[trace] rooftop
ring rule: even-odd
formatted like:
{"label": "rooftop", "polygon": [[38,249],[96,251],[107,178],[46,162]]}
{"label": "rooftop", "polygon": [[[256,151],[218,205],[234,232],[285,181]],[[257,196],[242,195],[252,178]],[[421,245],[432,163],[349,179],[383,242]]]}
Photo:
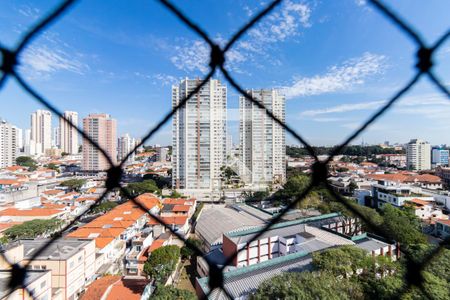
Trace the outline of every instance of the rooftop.
{"label": "rooftop", "polygon": [[263,221],[250,215],[243,211],[239,212],[231,208],[225,207],[215,207],[211,208],[204,208],[199,218],[195,229],[196,233],[201,235],[211,245],[222,243],[222,238],[223,232],[228,232],[234,230],[252,227],[264,224]]}
{"label": "rooftop", "polygon": [[[253,265],[232,270],[224,273],[224,286],[234,299],[256,291],[259,285],[265,280],[273,277],[283,272],[298,272],[309,268],[310,264],[312,261],[311,255],[304,252],[299,252],[276,258]],[[228,298],[224,292],[220,289],[216,289],[210,294],[209,299],[220,300]],[[205,295],[209,292],[208,281],[210,277],[205,277],[197,280]]]}
{"label": "rooftop", "polygon": [[[37,256],[34,260],[66,260],[76,254],[80,252],[80,250],[91,242],[90,240],[76,239],[66,239],[58,239],[54,241]],[[47,239],[39,239],[33,240],[20,240],[20,244],[24,244],[24,259],[31,259],[34,254],[51,240]]]}
{"label": "rooftop", "polygon": [[[8,284],[10,280],[10,270],[0,270],[0,299],[2,299],[11,292],[8,286]],[[52,272],[49,270],[27,270],[24,282],[25,287],[29,285],[43,276],[49,272]],[[11,298],[6,298],[9,299]]]}

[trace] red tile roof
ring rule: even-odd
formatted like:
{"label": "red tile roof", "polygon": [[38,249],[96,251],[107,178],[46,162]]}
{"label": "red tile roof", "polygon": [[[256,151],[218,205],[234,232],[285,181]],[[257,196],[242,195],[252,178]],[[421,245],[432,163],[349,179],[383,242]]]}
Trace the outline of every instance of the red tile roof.
{"label": "red tile roof", "polygon": [[414,204],[419,206],[423,206],[432,204],[432,201],[426,201],[416,198],[409,200],[406,202],[410,202]]}
{"label": "red tile roof", "polygon": [[87,289],[86,293],[81,296],[80,300],[96,300],[100,299],[109,300],[124,300],[122,299],[131,300],[139,300],[145,288],[149,283],[150,281],[146,279],[126,279],[122,277],[118,276],[105,276],[93,282]]}
{"label": "red tile roof", "polygon": [[436,220],[436,222],[444,224],[448,226],[450,226],[450,220]]}
{"label": "red tile roof", "polygon": [[16,179],[0,179],[0,185],[20,185],[20,181],[19,183]]}
{"label": "red tile roof", "polygon": [[86,293],[81,296],[79,300],[96,300],[101,299],[103,295],[106,291],[110,285],[120,280],[122,276],[107,276],[100,278],[95,281],[88,286]]}
{"label": "red tile roof", "polygon": [[174,212],[188,212],[192,206],[186,205],[175,205],[172,210]]}
{"label": "red tile roof", "polygon": [[62,212],[61,210],[53,209],[41,208],[23,209],[9,208],[4,210],[0,211],[0,216],[37,216],[35,217],[44,216],[51,216],[61,214]]}

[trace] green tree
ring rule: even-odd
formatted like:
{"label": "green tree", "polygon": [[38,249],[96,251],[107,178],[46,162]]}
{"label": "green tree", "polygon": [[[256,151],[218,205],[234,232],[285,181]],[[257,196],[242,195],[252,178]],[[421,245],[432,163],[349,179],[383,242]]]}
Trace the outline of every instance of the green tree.
{"label": "green tree", "polygon": [[116,202],[109,201],[105,201],[101,203],[97,206],[95,207],[90,211],[94,214],[101,213],[109,211],[118,205]]}
{"label": "green tree", "polygon": [[51,219],[47,220],[38,219],[34,220],[28,221],[21,224],[15,225],[5,230],[4,235],[6,237],[10,240],[15,240],[20,239],[31,238],[33,239],[42,236],[47,236],[60,229],[63,224],[63,221],[58,219]]}
{"label": "green tree", "polygon": [[[141,182],[131,183],[129,184],[125,187],[124,188],[128,193],[133,198],[145,193],[160,193],[160,189],[157,187],[156,183],[152,180],[145,180]],[[124,192],[122,196],[126,197],[125,193]]]}
{"label": "green tree", "polygon": [[147,261],[144,265],[144,272],[150,277],[159,283],[164,283],[175,269],[177,263],[180,257],[180,248],[175,245],[171,245],[167,246],[164,246],[153,251]]}
{"label": "green tree", "polygon": [[55,170],[55,171],[59,172],[59,166],[57,166],[57,165],[53,163],[50,163],[43,166],[49,169]]}
{"label": "green tree", "polygon": [[149,299],[162,300],[167,300],[171,299],[180,300],[196,300],[197,298],[195,294],[194,294],[190,291],[176,288],[172,286],[165,286],[162,284],[158,284],[154,292]]}
{"label": "green tree", "polygon": [[349,187],[349,193],[352,195],[355,190],[358,189],[358,185],[353,181],[352,180],[349,184],[348,189]]}
{"label": "green tree", "polygon": [[201,247],[201,241],[197,239],[192,238],[188,238],[187,242],[180,250],[181,257],[184,259],[188,259],[195,255],[195,251],[192,248],[192,246],[199,248]]}
{"label": "green tree", "polygon": [[62,152],[61,155],[63,157],[68,155],[70,154],[66,152]]}
{"label": "green tree", "polygon": [[371,257],[367,255],[367,252],[354,246],[342,246],[340,247],[327,249],[321,252],[313,252],[313,264],[318,270],[330,272],[336,276],[341,276],[346,278],[356,274],[359,269],[367,270],[372,266]]}
{"label": "green tree", "polygon": [[268,299],[328,299],[332,300],[349,299],[363,299],[363,292],[361,286],[356,282],[345,279],[340,279],[330,273],[310,272],[305,271],[300,273],[289,272],[276,276],[265,281],[261,284],[255,294],[249,298],[253,300]]}
{"label": "green tree", "polygon": [[171,178],[169,177],[165,177],[155,174],[146,174],[143,176],[143,180],[153,180],[158,188],[161,189],[171,188]]}
{"label": "green tree", "polygon": [[20,156],[16,158],[16,164],[20,166],[29,167],[27,168],[31,171],[33,171],[37,169],[37,162],[33,159],[31,157],[25,156]]}
{"label": "green tree", "polygon": [[171,194],[170,195],[171,198],[181,198],[184,196],[175,190],[172,190]]}
{"label": "green tree", "polygon": [[409,246],[417,244],[424,244],[427,242],[425,236],[421,233],[420,228],[420,222],[416,216],[408,208],[402,209],[396,208],[389,204],[386,204],[381,211],[381,214],[383,218],[383,223],[382,228],[384,233],[391,239],[399,242],[405,246]]}
{"label": "green tree", "polygon": [[60,183],[60,186],[64,186],[69,188],[70,190],[75,191],[80,191],[81,187],[86,183],[86,180],[84,179],[70,179]]}

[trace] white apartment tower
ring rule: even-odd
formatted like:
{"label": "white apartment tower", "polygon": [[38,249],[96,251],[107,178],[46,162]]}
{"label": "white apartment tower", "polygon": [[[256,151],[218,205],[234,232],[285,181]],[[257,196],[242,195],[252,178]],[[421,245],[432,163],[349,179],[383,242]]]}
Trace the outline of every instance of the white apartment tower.
{"label": "white apartment tower", "polygon": [[[239,103],[240,107],[240,155],[242,162],[240,168],[240,175],[245,182],[250,184],[255,187],[260,186],[267,186],[268,184],[281,183],[285,182],[286,176],[285,133],[285,130],[270,117],[262,109],[241,95]],[[275,89],[267,90],[248,90],[247,93],[261,103],[279,119],[283,122],[285,121],[285,97]]]}
{"label": "white apartment tower", "polygon": [[0,168],[8,167],[16,164],[16,157],[18,148],[17,145],[17,128],[3,120],[0,120]]}
{"label": "white apartment tower", "polygon": [[411,170],[427,170],[431,169],[431,146],[429,143],[419,139],[412,139],[407,145],[406,149],[407,157],[407,168]]}
{"label": "white apartment tower", "polygon": [[29,154],[35,155],[44,154],[46,150],[52,148],[52,129],[51,127],[52,115],[50,111],[42,110],[38,110],[31,114],[31,139],[30,143],[33,144],[34,152]]}
{"label": "white apartment tower", "polygon": [[[220,187],[220,179],[221,173],[220,168],[226,164],[226,145],[227,123],[226,119],[227,105],[227,88],[218,80],[210,80],[194,95],[189,99],[185,105],[176,112],[173,118],[173,141],[172,160],[173,168],[172,172],[173,188],[182,189],[208,191],[218,191]],[[177,106],[192,91],[202,82],[198,79],[194,80],[185,78],[179,85],[172,87],[172,107]]]}
{"label": "white apartment tower", "polygon": [[[136,140],[133,138],[127,133],[118,138],[118,160],[120,161],[124,159],[134,148],[136,145]],[[128,161],[130,161],[134,160],[134,158],[135,152],[134,154],[133,152]]]}
{"label": "white apartment tower", "polygon": [[[116,134],[117,126],[116,120],[111,118],[111,116],[107,114],[90,114],[89,116],[83,119],[83,131],[106,152],[114,164],[116,163],[117,147],[117,138]],[[82,150],[83,156],[82,169],[86,171],[107,171],[111,166],[105,156],[87,140],[83,138],[83,145]]]}
{"label": "white apartment tower", "polygon": [[78,144],[78,138],[79,134],[75,128],[70,126],[70,125],[66,120],[70,121],[73,125],[78,126],[78,113],[73,111],[65,111],[63,115],[66,119],[60,118],[59,123],[59,138],[58,140],[61,151],[70,154],[77,154],[79,145]]}

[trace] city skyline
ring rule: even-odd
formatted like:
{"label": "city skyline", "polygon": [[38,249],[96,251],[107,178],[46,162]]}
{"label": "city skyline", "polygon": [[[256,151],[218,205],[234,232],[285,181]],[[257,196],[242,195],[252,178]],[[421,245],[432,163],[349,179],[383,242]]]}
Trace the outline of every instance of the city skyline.
{"label": "city skyline", "polygon": [[[227,58],[227,65],[244,88],[282,88],[286,97],[286,121],[314,145],[329,145],[339,143],[388,98],[411,76],[414,65],[414,46],[398,32],[378,13],[360,1],[347,1],[342,4],[324,4],[305,1],[287,1],[275,11],[279,14],[264,21],[244,38]],[[120,128],[119,134],[127,133],[140,137],[170,109],[170,85],[182,78],[200,77],[205,73],[208,57],[207,47],[180,25],[165,26],[175,21],[160,5],[141,2],[127,4],[127,10],[137,13],[121,16],[128,24],[122,28],[115,28],[114,12],[119,13],[126,9],[119,5],[110,8],[99,2],[78,4],[66,18],[37,39],[21,58],[21,71],[35,87],[61,110],[76,110],[82,116],[92,113],[107,112],[116,117]],[[371,143],[392,140],[405,143],[410,139],[409,131],[433,144],[450,142],[445,134],[449,129],[445,121],[450,115],[450,103],[437,92],[426,80],[422,81],[384,117],[359,138]],[[206,28],[212,28],[211,36],[221,43],[242,23],[255,13],[260,5],[232,1],[212,10],[206,17],[196,11],[207,2],[200,2],[189,8],[180,3],[182,9],[190,11],[193,19]],[[408,16],[408,21],[432,42],[444,31],[448,3],[430,1],[427,5],[398,1],[389,5]],[[0,38],[7,45],[12,44],[29,24],[50,8],[50,4],[33,1],[5,2],[4,14],[0,14],[1,29],[15,25],[16,31],[0,30]],[[19,90],[10,80],[0,99],[9,103],[2,115],[22,129],[28,121],[21,113],[24,106],[33,110],[41,108]],[[444,45],[438,54],[440,64],[436,66],[436,73],[448,84],[450,57],[449,47]],[[170,139],[169,123],[149,143],[169,144]],[[236,141],[239,121],[236,113],[229,115],[230,131]],[[237,110],[239,95],[230,88],[227,108]],[[423,13],[434,14],[433,23],[421,17]],[[424,122],[433,124],[435,130],[428,135],[428,126],[420,126]],[[299,22],[284,22],[281,15]],[[106,8],[111,9],[111,14],[98,14]],[[291,144],[294,140],[287,134],[287,143]],[[318,39],[317,36],[330,36],[330,39]],[[423,122],[409,122],[419,117]],[[124,51],[129,51],[130,55],[123,58]],[[266,35],[265,39],[258,36],[258,32]],[[222,79],[219,74],[215,79]]]}

